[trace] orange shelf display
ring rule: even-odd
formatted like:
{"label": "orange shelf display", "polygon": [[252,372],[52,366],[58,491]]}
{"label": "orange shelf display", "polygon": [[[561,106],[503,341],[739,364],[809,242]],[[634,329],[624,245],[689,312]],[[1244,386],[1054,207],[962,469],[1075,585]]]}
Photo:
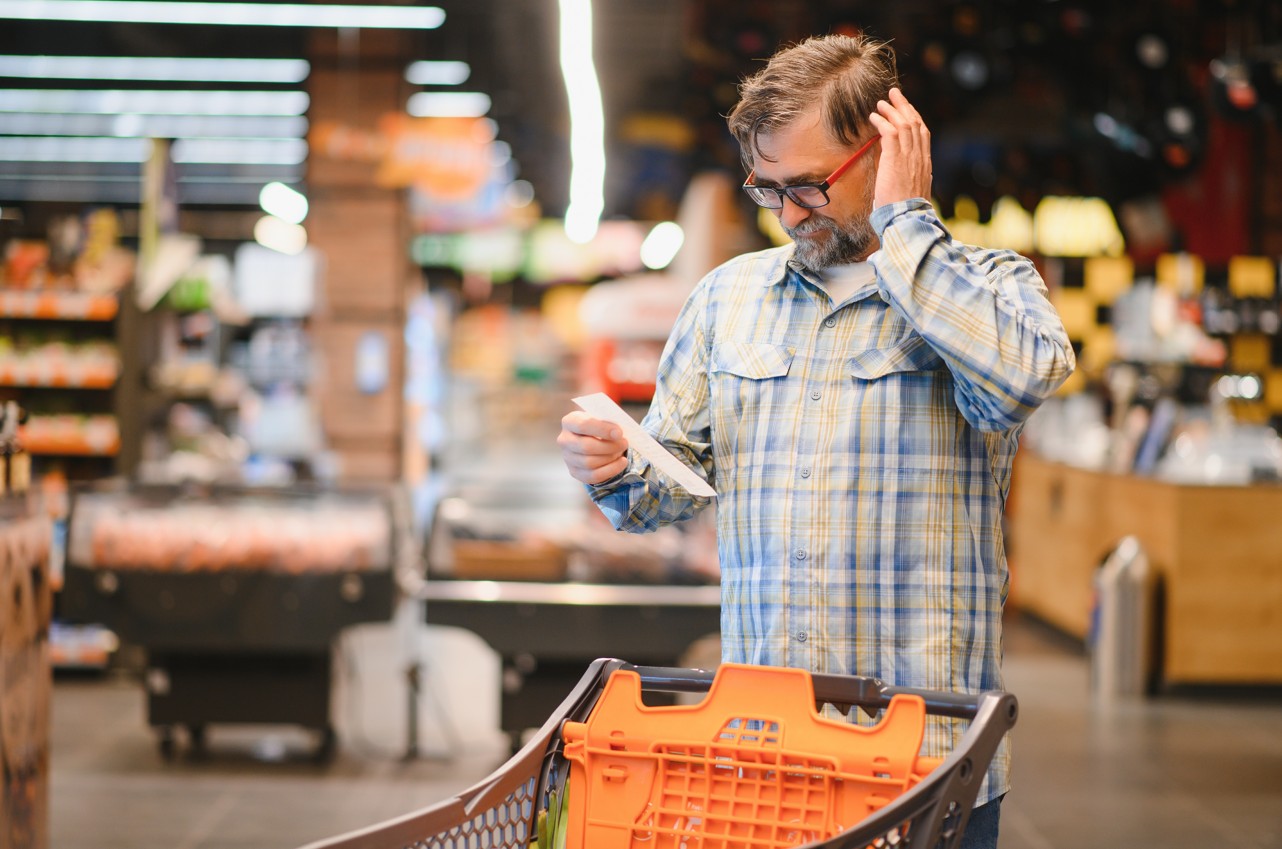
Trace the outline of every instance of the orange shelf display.
{"label": "orange shelf display", "polygon": [[0,318],[14,318],[56,320],[106,321],[114,320],[119,311],[119,301],[116,295],[54,290],[10,290],[0,290]]}
{"label": "orange shelf display", "polygon": [[118,367],[99,364],[60,363],[56,364],[30,363],[0,363],[0,386],[19,388],[58,388],[109,389],[115,386],[119,377]]}
{"label": "orange shelf display", "polygon": [[115,456],[119,452],[121,443],[118,423],[114,416],[106,415],[85,416],[55,415],[51,416],[35,416],[19,429],[19,442],[31,455],[80,456]]}

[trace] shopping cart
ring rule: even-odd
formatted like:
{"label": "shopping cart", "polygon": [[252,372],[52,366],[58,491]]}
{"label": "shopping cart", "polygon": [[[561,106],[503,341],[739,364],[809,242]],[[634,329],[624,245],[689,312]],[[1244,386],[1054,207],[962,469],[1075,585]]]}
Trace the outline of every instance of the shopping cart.
{"label": "shopping cart", "polygon": [[[776,849],[782,847],[949,849],[959,844],[986,769],[1003,735],[1013,726],[1018,712],[1015,696],[994,690],[976,696],[892,687],[874,678],[812,674],[797,670],[727,664],[716,671],[633,666],[618,659],[597,659],[558,709],[517,754],[483,781],[452,798],[380,824],[312,844],[304,849],[510,849],[558,849],[563,838],[567,849]],[[918,757],[926,714],[971,720],[957,748],[943,760]],[[825,703],[848,712],[854,705],[881,719],[867,728],[822,718],[816,710]],[[708,693],[699,704],[646,706],[643,693]]]}

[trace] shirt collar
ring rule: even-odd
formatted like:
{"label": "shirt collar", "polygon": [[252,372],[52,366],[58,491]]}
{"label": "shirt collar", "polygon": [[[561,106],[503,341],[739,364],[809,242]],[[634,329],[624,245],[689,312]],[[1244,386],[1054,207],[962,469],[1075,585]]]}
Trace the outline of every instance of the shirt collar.
{"label": "shirt collar", "polygon": [[[783,284],[788,278],[790,272],[799,276],[818,288],[824,288],[822,278],[793,259],[794,246],[790,244],[781,249],[777,260],[763,276],[763,286],[767,288]],[[880,296],[880,291],[875,276],[868,284],[853,294],[849,300],[858,300],[874,292]]]}

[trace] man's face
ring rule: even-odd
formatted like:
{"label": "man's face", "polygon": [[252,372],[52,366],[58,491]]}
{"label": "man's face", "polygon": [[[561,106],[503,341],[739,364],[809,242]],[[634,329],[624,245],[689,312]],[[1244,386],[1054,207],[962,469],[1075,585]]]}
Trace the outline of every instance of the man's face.
{"label": "man's face", "polygon": [[[872,207],[876,150],[864,155],[828,189],[829,203],[822,207],[806,210],[785,197],[782,209],[775,210],[784,229],[795,242],[794,258],[804,266],[817,270],[864,259],[878,247],[877,237],[868,220]],[[753,182],[758,185],[779,187],[804,183],[817,183],[825,179],[857,149],[840,144],[824,128],[817,108],[804,114],[789,126],[759,138],[760,156],[756,158]]]}

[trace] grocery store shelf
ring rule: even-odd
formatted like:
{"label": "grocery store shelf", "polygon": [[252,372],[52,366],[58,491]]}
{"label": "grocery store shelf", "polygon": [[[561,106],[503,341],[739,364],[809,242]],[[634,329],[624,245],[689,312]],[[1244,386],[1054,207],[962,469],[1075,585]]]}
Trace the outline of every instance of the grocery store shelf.
{"label": "grocery store shelf", "polygon": [[111,321],[117,316],[120,306],[117,295],[51,290],[0,290],[0,317],[32,319],[90,321]]}
{"label": "grocery store shelf", "polygon": [[118,369],[93,369],[70,367],[59,367],[51,368],[39,365],[24,367],[19,367],[0,365],[0,387],[13,388],[99,389],[104,390],[114,388],[119,378]]}
{"label": "grocery store shelf", "polygon": [[91,456],[110,457],[118,454],[121,446],[119,425],[113,416],[100,415],[96,416],[33,416],[26,424],[19,428],[19,442],[31,455],[52,456]]}

